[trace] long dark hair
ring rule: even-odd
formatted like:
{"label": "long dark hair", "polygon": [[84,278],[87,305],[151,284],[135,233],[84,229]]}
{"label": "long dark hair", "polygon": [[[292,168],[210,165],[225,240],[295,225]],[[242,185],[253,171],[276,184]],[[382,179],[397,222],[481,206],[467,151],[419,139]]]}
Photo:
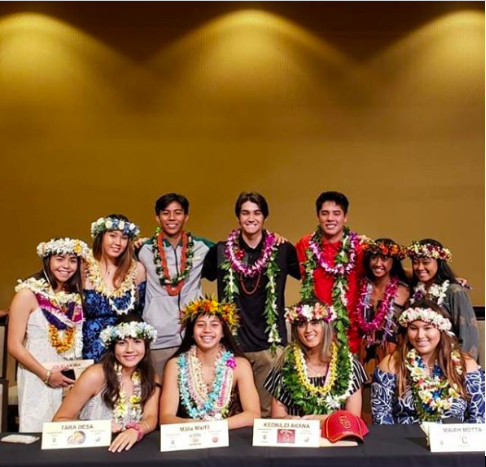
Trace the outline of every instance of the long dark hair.
{"label": "long dark hair", "polygon": [[179,347],[172,358],[176,357],[190,350],[191,346],[195,344],[194,339],[194,329],[197,318],[202,315],[213,316],[218,318],[222,325],[223,336],[220,342],[224,347],[238,357],[246,358],[244,354],[240,349],[228,326],[225,321],[221,319],[219,315],[212,315],[204,313],[199,313],[190,321],[188,323],[185,330],[185,334]]}
{"label": "long dark hair", "polygon": [[[440,259],[436,259],[438,265],[438,269],[436,274],[434,277],[434,282],[441,285],[444,281],[448,280],[451,284],[458,283],[457,279],[453,271],[445,260]],[[418,243],[421,245],[430,244],[438,247],[443,248],[443,245],[438,241],[434,239],[427,238],[419,241]],[[415,287],[419,281],[416,275],[413,271],[412,287]]]}
{"label": "long dark hair", "polygon": [[[133,243],[132,239],[130,237],[126,248],[120,256],[116,259],[115,263],[117,267],[113,280],[115,287],[118,287],[124,280],[135,258]],[[94,258],[98,261],[100,261],[102,256],[102,246],[104,237],[109,230],[102,231],[94,239],[92,247]],[[130,222],[128,218],[121,214],[111,214],[105,217],[122,220],[128,223]]]}
{"label": "long dark hair", "polygon": [[[82,262],[80,257],[76,255],[77,261],[77,269],[73,276],[66,281],[63,286],[63,291],[70,293],[79,293],[82,297],[82,275],[81,270]],[[54,290],[58,287],[58,282],[55,277],[50,267],[50,261],[51,257],[56,256],[56,254],[52,254],[43,258],[43,270],[39,271],[32,276],[36,279],[44,279],[48,281]]]}
{"label": "long dark hair", "polygon": [[[469,397],[465,388],[466,359],[472,358],[460,350],[457,337],[448,335],[446,332],[440,331],[440,340],[435,351],[434,360],[436,359],[444,375],[451,386],[457,385],[460,393],[464,399],[468,399]],[[408,352],[413,348],[408,336],[408,332],[405,330],[400,346],[393,352],[392,357],[397,367],[398,393],[399,397],[402,397],[406,390],[409,370],[407,369],[405,364]],[[451,320],[449,313],[443,309],[434,302],[427,299],[417,301],[413,305],[414,308],[418,308],[431,309],[445,318]],[[462,370],[462,374],[459,375],[451,358],[451,352],[456,349],[459,353]]]}
{"label": "long dark hair", "polygon": [[[105,377],[105,388],[102,394],[103,401],[110,409],[114,408],[119,399],[119,382],[115,370],[115,366],[118,362],[115,355],[115,350],[116,342],[112,342],[107,349],[102,358],[101,362]],[[145,339],[145,354],[141,361],[137,364],[137,369],[140,370],[141,382],[141,406],[143,407],[147,400],[151,397],[154,392],[156,387],[155,374],[150,355],[150,343]],[[123,323],[138,322],[145,322],[140,316],[133,314],[128,314],[123,316],[117,321],[116,325]]]}
{"label": "long dark hair", "polygon": [[[401,260],[396,256],[391,257],[393,262],[390,274],[391,277],[396,278],[405,285],[409,286],[409,279],[406,274],[403,267]],[[371,257],[377,254],[366,251],[364,259],[364,268],[366,277],[371,281],[375,279],[372,270],[370,266],[370,261]],[[387,247],[398,246],[398,244],[393,240],[389,238],[380,238],[375,240],[376,243],[384,243]]]}

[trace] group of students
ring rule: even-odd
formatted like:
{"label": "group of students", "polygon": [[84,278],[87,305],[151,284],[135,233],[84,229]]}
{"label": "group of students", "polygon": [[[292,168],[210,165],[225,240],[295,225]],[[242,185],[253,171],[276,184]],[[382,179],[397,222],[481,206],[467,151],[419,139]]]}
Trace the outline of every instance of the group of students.
{"label": "group of students", "polygon": [[[43,262],[41,272],[19,283],[9,313],[8,351],[19,363],[18,376],[20,431],[41,432],[43,422],[52,420],[111,419],[116,437],[110,449],[117,452],[129,448],[160,423],[227,418],[231,429],[251,425],[256,416],[322,418],[341,407],[361,416],[363,385],[373,373],[371,404],[374,423],[414,423],[453,417],[462,422],[484,423],[484,372],[477,366],[479,332],[469,297],[448,266],[452,254],[434,239],[426,239],[403,248],[391,239],[369,240],[346,227],[349,203],[344,193],[324,191],[315,202],[319,227],[294,245],[263,227],[270,213],[264,196],[251,192],[239,195],[234,208],[239,227],[231,232],[226,241],[215,244],[185,231],[190,202],[182,195],[169,193],[156,200],[155,213],[158,226],[152,238],[137,240],[139,227],[118,213],[98,219],[91,225],[92,249],[80,240],[61,238],[40,244],[37,251]],[[286,309],[283,296],[288,275],[302,280],[301,302]],[[72,359],[93,359],[95,363],[75,383],[64,370]],[[202,297],[201,279],[217,280],[219,298]],[[408,275],[400,263],[407,254],[412,261],[412,270]],[[288,343],[286,322],[291,326],[292,341]],[[63,400],[63,388],[72,387]]]}

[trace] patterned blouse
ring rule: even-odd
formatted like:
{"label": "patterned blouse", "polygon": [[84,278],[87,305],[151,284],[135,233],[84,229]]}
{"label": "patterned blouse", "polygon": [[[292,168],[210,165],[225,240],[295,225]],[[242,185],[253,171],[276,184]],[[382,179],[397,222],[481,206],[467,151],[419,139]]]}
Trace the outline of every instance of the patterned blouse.
{"label": "patterned blouse", "polygon": [[[100,332],[108,326],[114,325],[118,321],[119,316],[110,304],[108,298],[95,290],[89,289],[84,289],[84,302],[85,320],[83,328],[83,359],[92,359],[98,362],[101,358],[105,350],[99,338]],[[146,281],[144,281],[137,286],[137,301],[134,308],[131,312],[141,315],[145,300]],[[130,293],[129,290],[126,294],[113,300],[116,306],[123,310],[130,302]]]}
{"label": "patterned blouse", "polygon": [[[287,407],[288,415],[297,416],[312,415],[304,413],[302,408],[293,403],[291,395],[286,388],[283,380],[282,373],[275,368],[273,368],[268,375],[264,384],[264,386],[272,395],[276,399]],[[360,390],[362,386],[368,377],[362,365],[355,359],[353,359],[352,384],[350,395],[351,395]],[[316,386],[324,386],[326,381],[326,376],[319,377],[310,377],[309,379],[310,383]]]}
{"label": "patterned blouse", "polygon": [[[402,398],[397,398],[397,375],[383,371],[378,368],[374,372],[371,390],[371,405],[374,424],[416,424],[420,423],[410,386],[408,386]],[[456,418],[462,423],[485,423],[485,375],[482,369],[467,373],[465,380],[466,391],[470,396],[470,400],[458,399],[454,400],[451,408],[444,413],[444,418]]]}

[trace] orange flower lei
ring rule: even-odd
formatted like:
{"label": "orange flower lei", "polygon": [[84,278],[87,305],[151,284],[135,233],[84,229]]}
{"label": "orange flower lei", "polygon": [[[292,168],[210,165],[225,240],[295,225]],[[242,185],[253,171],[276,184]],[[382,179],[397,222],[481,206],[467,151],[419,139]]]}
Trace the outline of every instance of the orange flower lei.
{"label": "orange flower lei", "polygon": [[54,325],[50,324],[49,327],[49,336],[50,344],[55,348],[57,353],[60,354],[66,352],[72,348],[74,339],[75,332],[75,328],[71,327],[67,327],[64,333],[64,339],[61,339],[59,330]]}

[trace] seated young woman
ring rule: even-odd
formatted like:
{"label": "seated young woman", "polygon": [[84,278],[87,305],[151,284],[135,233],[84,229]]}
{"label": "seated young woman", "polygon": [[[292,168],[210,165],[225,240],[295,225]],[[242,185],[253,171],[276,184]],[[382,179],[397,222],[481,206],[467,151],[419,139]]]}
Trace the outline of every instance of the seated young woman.
{"label": "seated young woman", "polygon": [[108,450],[112,452],[119,452],[129,449],[145,435],[156,429],[160,388],[160,382],[153,369],[150,357],[150,343],[155,340],[156,332],[153,327],[144,322],[138,315],[126,315],[119,319],[115,326],[109,326],[100,333],[100,339],[107,350],[104,354],[100,363],[92,366],[85,370],[65,399],[52,421],[76,420],[112,420],[112,432],[117,435]]}
{"label": "seated young woman", "polygon": [[284,351],[276,366],[269,374],[265,382],[266,389],[273,395],[272,404],[272,418],[299,418],[324,420],[329,414],[339,409],[345,409],[360,417],[362,405],[362,385],[368,378],[361,364],[353,358],[348,345],[345,331],[336,336],[332,324],[337,318],[334,309],[315,300],[307,300],[297,304],[287,310],[286,319],[291,324],[292,342]]}
{"label": "seated young woman", "polygon": [[412,424],[427,421],[439,422],[447,418],[454,418],[459,423],[485,423],[485,375],[470,355],[461,351],[456,336],[451,332],[452,324],[448,313],[431,300],[420,300],[403,312],[399,319],[399,323],[406,331],[402,342],[396,351],[383,359],[374,374],[372,386],[372,412],[374,424]]}
{"label": "seated young woman", "polygon": [[260,417],[260,404],[250,364],[236,345],[232,333],[236,330],[238,318],[233,304],[219,303],[210,297],[189,303],[181,313],[181,323],[185,333],[181,346],[165,367],[160,405],[160,424],[227,419],[229,428],[233,429],[252,425],[254,419]]}

